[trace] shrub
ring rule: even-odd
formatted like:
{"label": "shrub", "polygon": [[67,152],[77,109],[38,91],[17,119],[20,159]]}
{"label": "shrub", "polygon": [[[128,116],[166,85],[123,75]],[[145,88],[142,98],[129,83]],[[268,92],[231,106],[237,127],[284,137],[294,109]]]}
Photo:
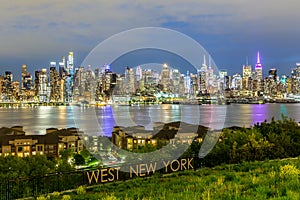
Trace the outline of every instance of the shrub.
{"label": "shrub", "polygon": [[107,197],[102,198],[102,200],[118,200],[120,199],[116,197],[112,194],[109,196],[105,196]]}
{"label": "shrub", "polygon": [[79,195],[82,195],[86,193],[86,191],[85,187],[81,186],[80,186],[76,189],[76,193]]}
{"label": "shrub", "polygon": [[52,193],[51,198],[52,199],[54,200],[59,199],[60,194],[61,193],[56,191]]}
{"label": "shrub", "polygon": [[69,195],[63,195],[62,198],[62,200],[71,200],[71,196]]}
{"label": "shrub", "polygon": [[39,196],[38,198],[37,196],[37,200],[47,200],[47,198],[43,196]]}
{"label": "shrub", "polygon": [[300,172],[299,171],[294,165],[286,164],[288,165],[281,166],[280,169],[280,177],[283,178],[288,178],[297,177]]}

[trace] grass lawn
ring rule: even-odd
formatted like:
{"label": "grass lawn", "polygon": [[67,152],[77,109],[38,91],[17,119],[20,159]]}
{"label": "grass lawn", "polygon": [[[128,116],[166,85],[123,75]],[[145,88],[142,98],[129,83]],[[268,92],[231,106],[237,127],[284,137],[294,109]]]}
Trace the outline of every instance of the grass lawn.
{"label": "grass lawn", "polygon": [[129,180],[116,182],[90,187],[80,187],[72,192],[60,194],[56,194],[56,198],[52,195],[48,196],[48,199],[98,199],[102,200],[135,199],[151,199],[155,200],[160,199],[178,199],[182,200],[203,199],[229,199],[300,199],[300,186],[299,182],[300,168],[300,161],[297,157],[296,159],[292,159],[258,162],[246,162],[241,164],[231,165],[224,165],[213,168],[205,168],[195,171],[185,171],[166,175],[156,174],[149,178],[136,178]]}

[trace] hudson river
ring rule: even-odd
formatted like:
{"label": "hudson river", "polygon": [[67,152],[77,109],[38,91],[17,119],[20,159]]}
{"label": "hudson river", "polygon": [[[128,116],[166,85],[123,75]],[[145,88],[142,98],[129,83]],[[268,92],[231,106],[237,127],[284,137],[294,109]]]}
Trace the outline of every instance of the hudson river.
{"label": "hudson river", "polygon": [[145,106],[108,106],[95,108],[67,107],[62,106],[58,107],[15,108],[0,108],[0,127],[23,126],[27,134],[45,134],[45,129],[53,127],[60,128],[77,127],[84,130],[90,130],[110,137],[112,129],[114,125],[123,126],[128,126],[141,125],[151,130],[155,122],[184,121],[188,123],[205,125],[213,129],[220,129],[224,127],[237,126],[244,126],[248,127],[258,122],[262,122],[266,120],[270,121],[273,116],[276,119],[281,119],[281,113],[300,122],[300,103],[296,104],[242,104],[220,105],[169,105],[169,104]]}

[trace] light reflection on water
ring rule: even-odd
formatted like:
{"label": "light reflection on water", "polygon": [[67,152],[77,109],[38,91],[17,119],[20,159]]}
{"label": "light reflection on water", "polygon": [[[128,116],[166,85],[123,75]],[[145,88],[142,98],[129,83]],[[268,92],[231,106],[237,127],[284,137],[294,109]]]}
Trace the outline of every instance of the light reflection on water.
{"label": "light reflection on water", "polygon": [[[216,129],[233,126],[244,126],[248,127],[258,122],[262,122],[266,120],[270,121],[273,116],[276,119],[281,119],[281,114],[294,118],[297,122],[300,121],[300,104],[264,104],[260,105],[252,104],[211,105],[203,105],[199,106],[191,105],[174,105],[162,104],[164,105],[142,106],[109,106],[96,108],[94,113],[96,113],[102,131],[94,130],[102,133],[110,137],[113,126],[118,125],[125,126],[138,125],[142,125],[149,129],[153,128],[153,122],[160,122],[183,121],[193,124],[201,124]],[[27,134],[45,134],[46,128],[56,127],[61,128],[76,127],[76,122],[74,114],[71,107],[60,107],[48,107],[26,108],[0,108],[0,127],[9,127],[19,125],[23,126]],[[91,117],[96,116],[86,116],[87,120]]]}

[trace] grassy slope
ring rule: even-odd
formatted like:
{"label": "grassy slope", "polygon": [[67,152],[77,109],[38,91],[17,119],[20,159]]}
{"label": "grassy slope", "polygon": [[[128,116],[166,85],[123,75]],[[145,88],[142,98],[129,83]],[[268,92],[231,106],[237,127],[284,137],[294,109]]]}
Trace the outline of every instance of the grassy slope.
{"label": "grassy slope", "polygon": [[215,199],[288,199],[300,199],[299,170],[285,169],[286,176],[280,176],[280,167],[290,164],[300,169],[300,159],[288,159],[282,160],[259,162],[244,163],[235,165],[224,165],[212,169],[206,168],[196,171],[186,171],[172,174],[162,177],[157,174],[150,178],[138,178],[122,182],[115,182],[110,184],[100,185],[87,190],[87,193],[83,195],[70,194],[73,199],[162,199]]}

